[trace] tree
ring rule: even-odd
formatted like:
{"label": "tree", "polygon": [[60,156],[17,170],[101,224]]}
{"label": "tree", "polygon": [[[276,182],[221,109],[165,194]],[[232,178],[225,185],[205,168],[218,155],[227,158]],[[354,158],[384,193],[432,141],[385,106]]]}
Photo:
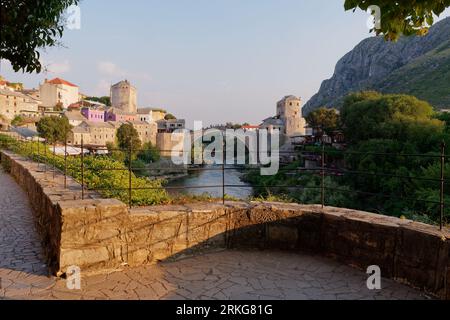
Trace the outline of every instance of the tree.
{"label": "tree", "polygon": [[138,157],[141,160],[146,163],[150,163],[159,161],[160,159],[160,153],[157,147],[153,146],[152,143],[149,142],[144,144],[141,151],[139,152]]}
{"label": "tree", "polygon": [[49,143],[65,142],[67,136],[72,127],[69,123],[68,119],[65,117],[60,117],[52,116],[50,117],[45,117],[40,120],[37,124],[37,130],[41,137],[47,140],[48,144]]}
{"label": "tree", "polygon": [[119,148],[123,150],[127,150],[131,147],[133,150],[137,150],[141,148],[141,142],[139,138],[139,135],[137,131],[133,126],[132,124],[124,124],[119,127],[119,128],[117,132],[117,139]]}
{"label": "tree", "polygon": [[373,0],[369,1],[363,0],[345,0],[344,9],[354,11],[358,8],[367,11],[371,5],[376,5],[381,9],[380,24],[380,29],[370,30],[378,35],[383,34],[386,40],[397,40],[402,35],[423,35],[427,33],[429,28],[434,22],[433,14],[439,16],[446,8],[450,6],[450,0],[415,0],[417,1],[405,0],[396,1],[388,0]]}
{"label": "tree", "polygon": [[324,132],[330,135],[332,132],[338,128],[339,120],[339,115],[336,109],[330,109],[323,107],[309,113],[306,118],[307,123],[313,128],[319,130],[320,134]]}
{"label": "tree", "polygon": [[11,125],[16,127],[22,125],[24,122],[24,118],[22,116],[18,115],[17,116],[16,115],[12,121],[11,120]]}
{"label": "tree", "polygon": [[165,120],[175,120],[177,119],[174,115],[169,113],[170,114],[166,114],[165,116]]}
{"label": "tree", "polygon": [[54,111],[63,111],[64,108],[62,103],[60,102],[58,102],[54,107]]}
{"label": "tree", "polygon": [[352,143],[357,143],[371,139],[392,139],[406,142],[410,141],[415,143],[419,149],[425,150],[429,150],[430,145],[438,146],[444,131],[444,122],[433,118],[434,114],[433,109],[429,103],[420,100],[412,96],[395,94],[383,95],[372,92],[350,94],[344,101],[344,105],[341,114],[341,118],[342,124],[346,138]]}
{"label": "tree", "polygon": [[58,44],[58,40],[63,36],[65,19],[64,14],[65,10],[72,5],[77,5],[80,0],[1,0],[0,3],[1,8],[0,13],[1,28],[0,29],[0,59],[5,59],[10,61],[15,72],[22,70],[29,73],[36,71],[40,72],[42,69],[39,50],[48,47],[52,47]]}

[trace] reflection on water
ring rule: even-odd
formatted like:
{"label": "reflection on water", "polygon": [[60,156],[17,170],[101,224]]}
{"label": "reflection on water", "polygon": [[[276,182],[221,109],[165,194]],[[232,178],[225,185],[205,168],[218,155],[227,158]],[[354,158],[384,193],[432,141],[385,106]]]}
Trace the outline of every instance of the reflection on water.
{"label": "reflection on water", "polygon": [[[189,176],[169,182],[167,186],[170,187],[185,187],[188,189],[168,189],[168,192],[173,195],[180,194],[184,194],[201,195],[207,193],[214,197],[222,198],[222,186],[223,180],[221,166],[211,166],[213,165],[203,167],[204,170],[191,171]],[[253,191],[250,185],[241,181],[243,173],[233,168],[227,168],[225,171],[225,185],[232,185],[237,187],[231,187],[227,186],[225,189],[225,194],[232,197],[244,200],[249,198],[252,194]],[[211,188],[205,188],[205,186],[214,186]]]}

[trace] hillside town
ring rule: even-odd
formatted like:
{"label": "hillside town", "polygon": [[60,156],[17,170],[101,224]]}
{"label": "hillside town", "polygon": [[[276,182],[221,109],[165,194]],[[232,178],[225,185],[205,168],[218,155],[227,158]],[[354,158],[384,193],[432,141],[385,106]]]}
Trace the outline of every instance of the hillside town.
{"label": "hillside town", "polygon": [[36,123],[43,117],[51,116],[66,117],[72,127],[67,140],[67,145],[80,146],[83,140],[85,147],[103,147],[110,143],[114,143],[118,128],[123,124],[130,124],[137,130],[141,143],[150,143],[162,150],[171,148],[167,144],[173,131],[179,129],[185,129],[185,120],[177,119],[160,108],[138,108],[137,97],[137,90],[129,81],[125,80],[111,86],[110,105],[96,101],[89,100],[87,96],[81,93],[78,86],[64,79],[57,78],[50,80],[46,80],[39,85],[39,89],[24,89],[22,84],[11,83],[1,78],[0,83],[0,129],[13,131],[28,138],[36,134]]}
{"label": "hillside town", "polygon": [[[91,98],[81,93],[77,85],[61,78],[47,79],[36,89],[27,89],[20,83],[11,83],[0,77],[0,130],[13,132],[26,138],[37,136],[36,124],[44,117],[54,116],[67,118],[71,128],[67,138],[67,144],[75,147],[83,144],[87,148],[106,147],[109,143],[114,144],[116,139],[117,131],[122,124],[131,124],[137,131],[142,144],[151,143],[166,155],[177,141],[172,141],[172,133],[176,130],[186,130],[186,121],[175,117],[162,108],[138,107],[138,89],[127,80],[121,81],[111,86],[109,97]],[[282,144],[288,149],[312,136],[313,131],[307,127],[306,122],[302,115],[302,100],[294,95],[287,95],[276,104],[276,115],[263,120],[261,124],[255,125],[244,124],[236,127],[245,131],[256,131],[263,129],[270,131],[279,130],[282,138]]]}

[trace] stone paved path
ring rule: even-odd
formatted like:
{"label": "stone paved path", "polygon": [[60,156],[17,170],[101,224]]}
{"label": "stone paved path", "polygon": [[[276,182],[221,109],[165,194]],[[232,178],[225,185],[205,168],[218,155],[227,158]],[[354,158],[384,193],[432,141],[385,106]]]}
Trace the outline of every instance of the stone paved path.
{"label": "stone paved path", "polygon": [[419,292],[386,279],[382,280],[382,291],[369,291],[366,287],[367,275],[360,271],[325,258],[312,256],[279,252],[259,252],[225,251],[205,254],[172,262],[166,262],[153,266],[126,269],[121,271],[95,275],[82,275],[81,290],[67,290],[65,280],[46,276],[46,268],[42,261],[39,242],[35,233],[31,211],[25,194],[10,177],[0,171],[0,299],[241,299],[414,299],[422,299],[427,298]]}

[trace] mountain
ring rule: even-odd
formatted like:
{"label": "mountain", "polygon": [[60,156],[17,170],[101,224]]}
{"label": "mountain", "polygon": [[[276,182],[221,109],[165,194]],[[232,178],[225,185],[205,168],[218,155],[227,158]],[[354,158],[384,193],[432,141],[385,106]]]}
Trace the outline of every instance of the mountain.
{"label": "mountain", "polygon": [[342,99],[351,92],[365,90],[374,90],[386,93],[401,93],[410,94],[429,102],[435,107],[439,109],[450,107],[450,18],[446,18],[431,27],[428,34],[422,37],[403,37],[397,42],[387,42],[381,37],[372,37],[364,40],[337,62],[334,74],[331,79],[323,81],[319,92],[310,99],[304,107],[304,114],[308,113],[315,109],[323,106],[339,108],[342,104]]}

